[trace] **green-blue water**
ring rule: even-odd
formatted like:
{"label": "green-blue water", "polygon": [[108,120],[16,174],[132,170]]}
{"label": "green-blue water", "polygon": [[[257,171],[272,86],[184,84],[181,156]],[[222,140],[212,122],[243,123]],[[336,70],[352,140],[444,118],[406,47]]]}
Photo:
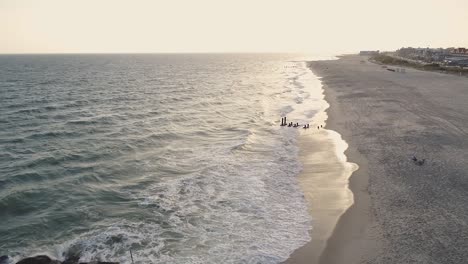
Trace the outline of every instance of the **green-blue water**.
{"label": "green-blue water", "polygon": [[310,219],[304,199],[295,177],[300,170],[296,144],[297,130],[279,128],[280,116],[294,117],[296,105],[309,103],[308,120],[296,120],[309,122],[318,110],[314,108],[314,98],[308,90],[321,88],[310,84],[316,79],[302,61],[305,57],[289,55],[208,55],[22,55],[0,56],[0,254],[8,254],[15,259],[43,252],[62,260],[69,252],[79,253],[82,260],[101,259],[129,262],[128,249],[132,249],[136,263],[277,263],[287,258],[291,252],[309,240]]}

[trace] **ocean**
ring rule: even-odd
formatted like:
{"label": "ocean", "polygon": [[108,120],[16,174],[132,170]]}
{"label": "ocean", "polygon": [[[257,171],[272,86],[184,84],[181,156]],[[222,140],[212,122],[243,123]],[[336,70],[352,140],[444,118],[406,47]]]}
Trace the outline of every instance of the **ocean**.
{"label": "ocean", "polygon": [[62,260],[68,255],[79,254],[82,261],[101,260],[131,263],[130,250],[136,263],[281,263],[296,249],[310,240],[311,219],[297,177],[301,169],[298,153],[298,137],[303,128],[280,127],[281,117],[287,116],[289,121],[316,126],[323,117],[325,108],[320,80],[306,67],[306,61],[319,57],[293,54],[140,54],[84,55],[1,55],[0,61],[0,255],[9,255],[15,260],[37,254],[46,254]]}

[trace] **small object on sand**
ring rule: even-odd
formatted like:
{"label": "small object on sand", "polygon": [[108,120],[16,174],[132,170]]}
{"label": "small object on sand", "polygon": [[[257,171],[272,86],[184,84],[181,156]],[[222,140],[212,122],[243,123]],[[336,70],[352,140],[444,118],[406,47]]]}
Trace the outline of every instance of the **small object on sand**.
{"label": "small object on sand", "polygon": [[318,127],[317,125],[317,129],[320,129],[319,125]]}
{"label": "small object on sand", "polygon": [[412,160],[415,162],[419,159],[416,158],[416,156],[413,156]]}
{"label": "small object on sand", "polygon": [[416,164],[420,166],[421,166],[425,163],[425,159],[420,160],[416,161]]}
{"label": "small object on sand", "polygon": [[323,128],[323,125],[320,125],[321,128]]}

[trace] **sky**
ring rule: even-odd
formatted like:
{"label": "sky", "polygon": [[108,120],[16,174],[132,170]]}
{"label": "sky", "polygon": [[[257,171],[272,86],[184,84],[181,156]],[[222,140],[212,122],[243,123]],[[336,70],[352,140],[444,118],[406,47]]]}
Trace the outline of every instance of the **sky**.
{"label": "sky", "polygon": [[468,47],[468,0],[274,0],[93,0],[0,0],[0,53],[146,53],[169,52],[303,52],[312,53],[329,52],[340,53],[364,50],[395,50],[402,46],[423,47]]}

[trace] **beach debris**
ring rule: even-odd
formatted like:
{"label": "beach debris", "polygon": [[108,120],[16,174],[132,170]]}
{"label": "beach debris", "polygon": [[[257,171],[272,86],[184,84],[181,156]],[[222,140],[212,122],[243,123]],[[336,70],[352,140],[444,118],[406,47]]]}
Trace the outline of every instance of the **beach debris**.
{"label": "beach debris", "polygon": [[425,161],[425,159],[420,160],[416,161],[416,164],[420,166],[424,165]]}
{"label": "beach debris", "polygon": [[416,165],[420,166],[424,165],[425,161],[425,159],[420,159],[418,160],[416,156],[413,155],[412,160]]}

